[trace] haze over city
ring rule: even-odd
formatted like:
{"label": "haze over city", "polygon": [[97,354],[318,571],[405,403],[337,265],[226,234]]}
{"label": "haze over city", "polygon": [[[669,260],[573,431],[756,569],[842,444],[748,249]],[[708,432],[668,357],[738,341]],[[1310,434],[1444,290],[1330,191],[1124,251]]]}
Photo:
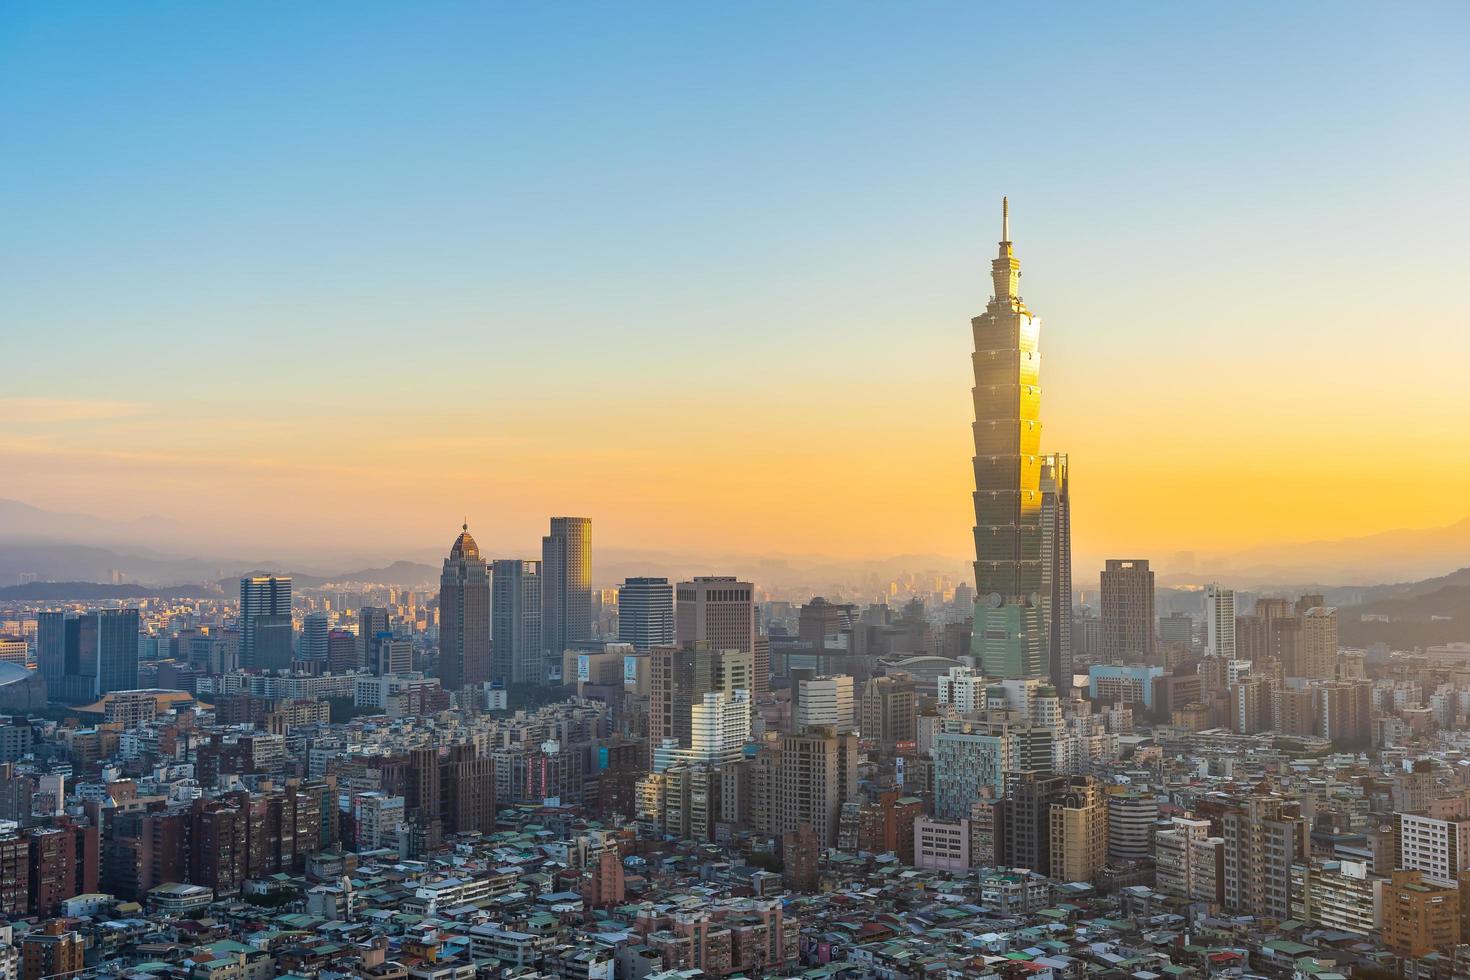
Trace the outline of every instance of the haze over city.
{"label": "haze over city", "polygon": [[[1368,561],[1300,558],[1297,543],[1453,525],[1470,515],[1463,233],[1467,224],[1464,8],[1447,5],[1037,9],[952,4],[569,8],[365,3],[297,8],[266,20],[247,9],[15,6],[0,12],[0,85],[23,96],[3,104],[8,346],[48,369],[13,372],[0,399],[1,495],[49,510],[124,522],[158,515],[156,545],[203,555],[425,557],[466,514],[487,548],[509,554],[535,544],[546,513],[589,513],[607,547],[858,559],[917,553],[966,561],[970,515],[968,318],[984,304],[1000,196],[1009,194],[1026,269],[1023,292],[1045,318],[1044,439],[1073,460],[1075,552],[1093,569],[1109,554],[1231,556],[1293,576],[1362,581]],[[1425,534],[1386,577],[1437,574],[1458,566]]]}

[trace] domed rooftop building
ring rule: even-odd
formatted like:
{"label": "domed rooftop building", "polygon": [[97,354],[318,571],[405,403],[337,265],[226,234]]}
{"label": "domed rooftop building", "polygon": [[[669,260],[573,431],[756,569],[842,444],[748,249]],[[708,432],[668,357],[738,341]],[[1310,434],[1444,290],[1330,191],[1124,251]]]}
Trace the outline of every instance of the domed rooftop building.
{"label": "domed rooftop building", "polygon": [[45,708],[48,700],[44,677],[39,670],[31,670],[22,665],[6,661],[0,661],[0,713],[22,715]]}
{"label": "domed rooftop building", "polygon": [[451,549],[449,560],[454,561],[461,561],[467,559],[479,559],[480,553],[477,544],[474,539],[468,532],[467,522],[462,527],[462,532],[456,539]]}

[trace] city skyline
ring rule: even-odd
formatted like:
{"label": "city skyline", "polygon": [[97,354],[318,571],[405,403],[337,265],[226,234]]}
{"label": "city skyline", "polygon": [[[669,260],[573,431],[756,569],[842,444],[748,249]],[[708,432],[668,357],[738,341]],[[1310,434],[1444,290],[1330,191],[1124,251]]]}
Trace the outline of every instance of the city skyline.
{"label": "city skyline", "polygon": [[1470,7],[1049,5],[884,4],[390,5],[255,7],[0,5],[0,127],[17,145],[0,159],[6,274],[8,372],[0,417],[0,977],[655,980],[1137,977],[1470,980],[1470,439],[1462,276]]}
{"label": "city skyline", "polygon": [[[855,6],[852,31],[830,36],[820,11],[759,11],[747,21],[659,6],[629,18],[455,9],[405,24],[391,7],[363,4],[348,35],[327,11],[302,11],[280,37],[242,19],[232,40],[197,17],[6,11],[6,34],[19,39],[0,77],[35,97],[0,111],[18,147],[0,167],[14,195],[11,318],[19,347],[68,362],[65,388],[40,371],[16,379],[0,402],[0,462],[12,476],[6,495],[51,509],[130,519],[158,513],[217,543],[325,545],[372,521],[377,549],[435,548],[447,519],[473,514],[482,539],[524,546],[547,513],[588,513],[606,545],[858,557],[966,553],[963,331],[953,325],[982,301],[995,198],[1007,193],[1054,330],[1044,426],[1075,466],[1074,551],[1079,569],[1116,555],[1243,551],[1258,545],[1449,525],[1468,516],[1462,362],[1466,299],[1453,288],[1469,206],[1454,161],[1464,158],[1460,9],[1427,5],[1408,18],[1374,7],[1210,10],[1204,23],[1115,11],[985,11],[936,6],[927,18]],[[1038,141],[991,153],[988,89],[997,76]],[[1407,512],[1396,501],[1405,459],[1440,459],[1440,489]],[[1054,42],[974,59],[971,38],[993,31]],[[1248,37],[1237,64],[1190,74],[1214,43]],[[176,101],[178,75],[157,46],[190,51],[191,97]],[[528,42],[503,64],[482,57],[472,38]],[[254,83],[264,58],[299,84],[266,91]],[[692,92],[661,83],[697,65],[707,73]],[[673,24],[697,33],[687,49],[656,43]],[[1333,42],[1358,56],[1337,62],[1300,55]],[[346,47],[323,64],[311,42],[329,37]],[[1102,24],[1127,39],[1114,49],[1088,33]],[[841,464],[847,479],[792,479]],[[1414,342],[1382,326],[1410,316]],[[112,160],[82,173],[55,161]],[[1402,425],[1411,377],[1416,425]],[[85,56],[91,72],[53,71]],[[364,461],[358,432],[382,450]],[[528,43],[549,26],[559,44]],[[1323,480],[1356,492],[1323,495]]]}

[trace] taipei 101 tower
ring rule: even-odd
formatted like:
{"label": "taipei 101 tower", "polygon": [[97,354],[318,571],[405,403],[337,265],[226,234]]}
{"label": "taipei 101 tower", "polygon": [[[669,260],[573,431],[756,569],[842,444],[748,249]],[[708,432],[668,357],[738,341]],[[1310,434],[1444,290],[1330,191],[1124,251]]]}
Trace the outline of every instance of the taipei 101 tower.
{"label": "taipei 101 tower", "polygon": [[1042,507],[1039,402],[1039,319],[1028,310],[1019,293],[1020,266],[1010,239],[1007,199],[1003,203],[1003,230],[997,258],[992,261],[993,296],[983,314],[973,318],[975,489],[976,602],[971,652],[984,676],[1013,679],[1045,676],[1047,643],[1043,604]]}

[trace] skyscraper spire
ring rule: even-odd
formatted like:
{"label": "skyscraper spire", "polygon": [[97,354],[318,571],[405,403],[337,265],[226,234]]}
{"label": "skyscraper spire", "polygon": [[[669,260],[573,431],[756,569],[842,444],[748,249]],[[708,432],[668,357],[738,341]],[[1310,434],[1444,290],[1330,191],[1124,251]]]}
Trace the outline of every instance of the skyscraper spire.
{"label": "skyscraper spire", "polygon": [[999,244],[997,258],[992,261],[992,277],[994,292],[992,303],[1000,308],[1024,311],[1024,307],[1021,303],[1019,291],[1020,264],[1014,253],[1013,243],[1010,238],[1008,197],[1003,197],[1003,216],[1002,239]]}

